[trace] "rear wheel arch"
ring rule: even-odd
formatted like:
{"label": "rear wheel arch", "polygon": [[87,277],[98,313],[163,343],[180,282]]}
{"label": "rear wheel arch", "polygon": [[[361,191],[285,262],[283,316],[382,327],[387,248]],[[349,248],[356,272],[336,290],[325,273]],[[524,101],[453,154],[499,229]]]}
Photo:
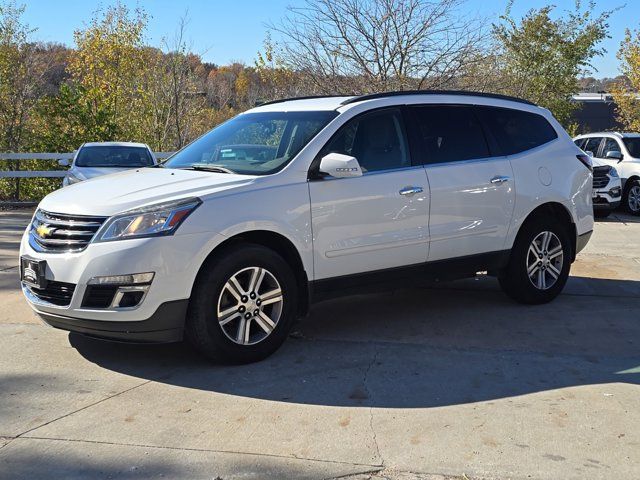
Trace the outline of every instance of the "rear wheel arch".
{"label": "rear wheel arch", "polygon": [[538,206],[533,210],[532,210],[521,224],[518,230],[518,234],[514,240],[514,245],[526,225],[536,220],[550,216],[551,216],[557,220],[562,224],[567,226],[567,232],[570,238],[571,256],[571,262],[575,261],[576,253],[577,229],[570,212],[565,206],[558,202],[549,202]]}
{"label": "rear wheel arch", "polygon": [[255,230],[240,233],[228,238],[214,248],[205,259],[199,269],[195,282],[196,283],[204,270],[229,248],[244,244],[251,245],[259,245],[270,249],[282,257],[290,266],[295,275],[299,290],[298,306],[299,313],[302,317],[307,313],[309,305],[309,287],[308,276],[303,264],[302,259],[296,247],[288,238],[281,234],[273,231],[265,230]]}

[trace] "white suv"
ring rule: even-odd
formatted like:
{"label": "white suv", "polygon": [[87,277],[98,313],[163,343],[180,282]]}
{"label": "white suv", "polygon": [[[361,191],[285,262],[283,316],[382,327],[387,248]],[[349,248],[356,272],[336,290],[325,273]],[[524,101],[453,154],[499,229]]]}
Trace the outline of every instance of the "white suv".
{"label": "white suv", "polygon": [[282,345],[293,323],[316,300],[379,287],[396,288],[423,280],[466,278],[485,271],[498,277],[504,292],[521,303],[550,302],[563,289],[576,254],[586,245],[593,228],[591,163],[547,110],[514,98],[456,92],[401,92],[352,97],[305,98],[268,103],[235,117],[182,149],[161,166],[128,171],[63,188],[42,200],[22,240],[20,249],[23,292],[32,308],[51,326],[99,337],[144,342],[178,341],[185,337],[211,359],[244,363],[264,358]]}
{"label": "white suv", "polygon": [[622,182],[622,206],[630,213],[634,215],[640,215],[640,134],[633,133],[602,132],[586,134],[578,136],[574,139],[576,144],[584,151],[601,162],[615,168]]}

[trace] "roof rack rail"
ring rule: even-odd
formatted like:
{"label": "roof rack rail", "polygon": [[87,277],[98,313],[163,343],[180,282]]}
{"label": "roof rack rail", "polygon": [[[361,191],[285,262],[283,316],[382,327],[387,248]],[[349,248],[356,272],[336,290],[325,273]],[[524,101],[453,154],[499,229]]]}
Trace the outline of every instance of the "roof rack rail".
{"label": "roof rack rail", "polygon": [[279,99],[261,103],[256,106],[262,106],[280,103],[297,100],[306,100],[313,99],[328,98],[345,97],[350,95],[345,94],[340,95],[318,95],[304,96],[287,98]]}
{"label": "roof rack rail", "polygon": [[341,103],[342,106],[361,101],[388,97],[410,95],[449,95],[474,96],[498,99],[507,100],[535,106],[537,105],[527,100],[522,99],[505,95],[479,92],[454,90],[408,90],[406,91],[394,91],[362,95],[353,97],[345,100]]}

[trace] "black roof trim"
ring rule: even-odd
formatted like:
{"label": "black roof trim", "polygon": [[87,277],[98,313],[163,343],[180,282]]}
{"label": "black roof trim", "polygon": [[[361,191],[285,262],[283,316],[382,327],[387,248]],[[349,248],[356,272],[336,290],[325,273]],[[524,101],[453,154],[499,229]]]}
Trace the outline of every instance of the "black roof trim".
{"label": "black roof trim", "polygon": [[341,94],[343,95],[319,95],[305,96],[286,98],[261,103],[256,106],[262,106],[280,103],[297,100],[303,100],[316,99],[327,98],[346,97],[351,95]]}
{"label": "black roof trim", "polygon": [[362,95],[353,97],[341,102],[342,106],[361,101],[389,97],[411,95],[448,95],[471,96],[481,97],[505,100],[536,106],[537,105],[527,100],[522,99],[505,95],[470,91],[448,90],[409,90],[405,91],[395,91]]}

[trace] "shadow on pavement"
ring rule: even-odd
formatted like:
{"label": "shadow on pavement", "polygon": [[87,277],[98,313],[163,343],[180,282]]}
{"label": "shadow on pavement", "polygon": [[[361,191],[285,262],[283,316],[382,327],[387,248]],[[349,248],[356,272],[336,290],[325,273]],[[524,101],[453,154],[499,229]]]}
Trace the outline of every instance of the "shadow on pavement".
{"label": "shadow on pavement", "polygon": [[[640,324],[637,313],[640,302],[637,296],[615,298],[565,294],[546,306],[524,306],[513,303],[496,289],[494,280],[487,280],[476,286],[467,282],[449,284],[448,288],[407,290],[381,295],[369,295],[334,300],[316,305],[308,317],[299,324],[295,333],[275,355],[259,363],[242,366],[222,366],[209,364],[184,344],[162,345],[134,345],[105,342],[70,333],[70,344],[88,360],[110,370],[163,383],[201,390],[282,402],[335,406],[357,406],[399,408],[424,408],[492,400],[565,387],[617,382],[640,384]],[[639,291],[640,282],[584,279],[592,289]]]}

